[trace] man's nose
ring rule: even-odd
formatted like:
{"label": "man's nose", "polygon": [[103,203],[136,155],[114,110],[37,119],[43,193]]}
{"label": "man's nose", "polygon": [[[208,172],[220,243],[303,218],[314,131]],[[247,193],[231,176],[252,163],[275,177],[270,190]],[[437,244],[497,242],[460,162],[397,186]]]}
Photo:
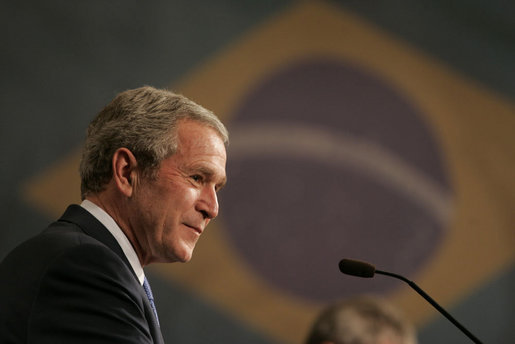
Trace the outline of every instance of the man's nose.
{"label": "man's nose", "polygon": [[197,211],[202,213],[204,219],[214,219],[218,215],[219,207],[217,195],[216,191],[214,187],[205,187],[202,191],[201,196],[197,205]]}

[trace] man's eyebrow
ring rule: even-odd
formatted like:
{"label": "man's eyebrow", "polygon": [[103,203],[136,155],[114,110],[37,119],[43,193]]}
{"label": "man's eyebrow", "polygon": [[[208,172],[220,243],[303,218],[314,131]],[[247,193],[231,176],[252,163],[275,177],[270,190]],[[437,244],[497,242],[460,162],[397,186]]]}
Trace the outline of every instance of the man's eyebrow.
{"label": "man's eyebrow", "polygon": [[[199,166],[192,169],[193,174],[194,173],[198,173],[202,174],[211,180],[215,174],[215,173],[212,169],[205,166]],[[216,184],[218,188],[219,189],[223,188],[225,185],[227,181],[227,177],[224,175],[220,182]]]}
{"label": "man's eyebrow", "polygon": [[227,182],[227,177],[224,177],[221,182],[217,184],[217,191],[221,190],[226,184]]}

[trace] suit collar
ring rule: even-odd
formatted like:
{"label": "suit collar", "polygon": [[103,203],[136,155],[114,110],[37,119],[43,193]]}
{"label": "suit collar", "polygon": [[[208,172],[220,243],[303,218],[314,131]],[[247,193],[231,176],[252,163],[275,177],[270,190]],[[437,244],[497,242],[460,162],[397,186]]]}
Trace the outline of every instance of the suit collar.
{"label": "suit collar", "polygon": [[128,260],[120,246],[116,240],[106,227],[90,213],[79,205],[71,204],[66,210],[59,220],[60,221],[72,223],[80,227],[83,232],[99,241],[108,247],[120,257],[129,268],[137,280],[139,279],[134,272]]}
{"label": "suit collar", "polygon": [[[108,247],[120,257],[125,263],[132,273],[136,281],[139,281],[123,251],[116,240],[104,225],[85,209],[78,205],[73,204],[69,206],[58,221],[61,221],[71,223],[77,226],[86,234],[101,242]],[[139,288],[138,292],[144,301],[146,306],[145,316],[150,325],[150,331],[155,344],[162,344],[164,341],[160,329],[156,321],[150,304],[143,288]]]}

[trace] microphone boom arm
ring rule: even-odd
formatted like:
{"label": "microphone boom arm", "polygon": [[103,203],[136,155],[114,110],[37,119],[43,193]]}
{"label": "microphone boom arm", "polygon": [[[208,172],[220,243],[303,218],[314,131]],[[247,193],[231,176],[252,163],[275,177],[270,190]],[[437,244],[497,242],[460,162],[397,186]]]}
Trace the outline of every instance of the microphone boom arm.
{"label": "microphone boom arm", "polygon": [[475,343],[481,344],[483,343],[453,317],[443,308],[434,300],[412,281],[408,279],[403,276],[393,273],[385,271],[377,270],[376,268],[375,273],[390,276],[401,280],[405,282],[409,285],[443,315],[457,327]]}

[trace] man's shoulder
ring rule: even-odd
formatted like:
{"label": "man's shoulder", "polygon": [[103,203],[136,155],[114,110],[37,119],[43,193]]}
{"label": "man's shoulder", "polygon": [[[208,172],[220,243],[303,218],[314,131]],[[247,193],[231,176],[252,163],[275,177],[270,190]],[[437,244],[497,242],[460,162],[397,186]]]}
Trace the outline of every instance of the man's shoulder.
{"label": "man's shoulder", "polygon": [[[56,221],[48,226],[44,231],[27,240],[10,252],[0,264],[0,275],[10,283],[0,283],[0,332],[9,327],[14,331],[26,334],[29,316],[33,323],[45,323],[45,326],[60,326],[53,317],[62,317],[62,313],[69,317],[77,316],[81,320],[85,313],[79,309],[91,310],[99,299],[105,300],[105,304],[113,301],[110,297],[120,301],[123,309],[130,306],[135,314],[140,314],[144,306],[141,287],[127,265],[112,249],[83,230],[80,224],[64,221]],[[99,308],[93,313],[101,315],[103,310]],[[70,305],[75,305],[72,312]],[[4,338],[0,334],[0,342]],[[104,303],[98,302],[99,307]]]}
{"label": "man's shoulder", "polygon": [[25,264],[34,266],[47,264],[66,252],[73,250],[83,245],[103,246],[107,249],[104,244],[83,232],[79,227],[73,224],[58,221],[51,224],[42,232],[28,239],[20,244],[9,253],[0,264],[0,266],[12,263],[18,266]]}
{"label": "man's shoulder", "polygon": [[34,253],[41,251],[44,252],[54,252],[58,253],[59,251],[83,244],[94,244],[103,245],[99,241],[84,232],[83,229],[76,224],[62,221],[55,221],[40,233],[28,239],[22,243],[14,250],[28,251]]}
{"label": "man's shoulder", "polygon": [[40,252],[46,253],[52,255],[59,254],[59,253],[81,245],[96,245],[108,248],[107,242],[111,239],[108,231],[98,220],[82,207],[77,205],[70,205],[59,219],[49,224],[43,231],[22,243],[16,250],[20,250],[24,252],[30,252],[33,254]]}
{"label": "man's shoulder", "polygon": [[[0,267],[14,262],[18,266],[23,263],[33,265],[43,265],[47,262],[55,259],[62,254],[83,245],[89,245],[102,247],[109,251],[107,246],[99,240],[88,234],[81,225],[74,221],[67,221],[65,215],[69,212],[70,206],[63,216],[58,220],[49,224],[46,229],[22,242],[9,253],[0,263]],[[89,216],[85,210],[82,214],[79,206],[75,206],[74,212],[80,216]]]}

